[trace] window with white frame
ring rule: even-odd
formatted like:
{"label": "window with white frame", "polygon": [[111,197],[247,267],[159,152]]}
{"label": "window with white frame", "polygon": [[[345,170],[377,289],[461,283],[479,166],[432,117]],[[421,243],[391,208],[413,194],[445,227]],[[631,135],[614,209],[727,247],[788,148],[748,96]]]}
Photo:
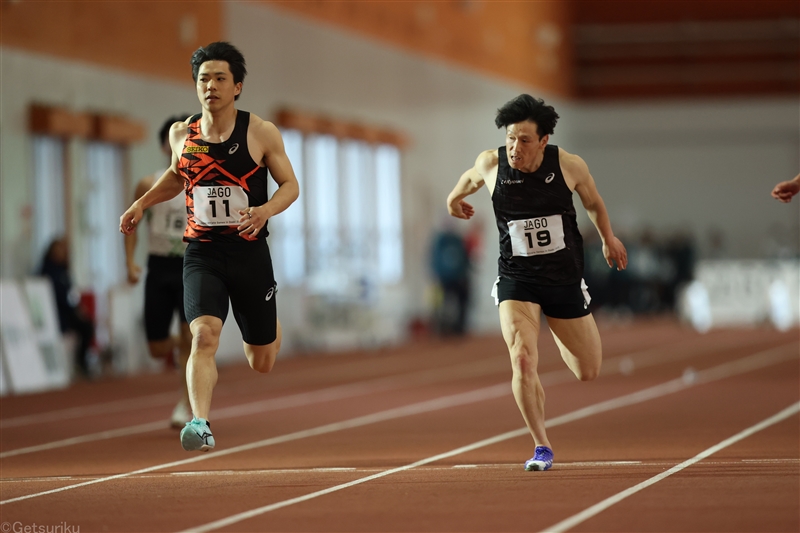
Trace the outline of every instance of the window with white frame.
{"label": "window with white frame", "polygon": [[92,288],[96,296],[96,310],[98,326],[98,337],[103,337],[105,320],[108,311],[106,306],[108,291],[124,279],[124,243],[118,232],[118,222],[120,215],[124,210],[124,172],[123,167],[124,157],[123,148],[117,145],[97,142],[87,143],[86,157],[87,187],[84,199],[85,203],[83,223],[85,227],[88,256],[88,264]]}
{"label": "window with white frame", "polygon": [[[270,243],[276,278],[288,286],[299,286],[303,284],[307,272],[305,250],[305,215],[304,202],[300,200],[295,202],[284,211],[269,221]],[[302,134],[296,130],[281,130],[286,154],[291,163],[302,193],[304,193],[304,146]],[[277,185],[271,178],[268,183],[270,196],[277,190]]]}
{"label": "window with white frame", "polygon": [[39,268],[45,252],[52,241],[67,234],[66,204],[67,200],[65,184],[65,144],[63,139],[55,137],[37,135],[32,138],[32,148],[34,177],[33,182],[34,190],[32,240],[32,263],[35,269]]}
{"label": "window with white frame", "polygon": [[378,218],[377,222],[378,260],[378,269],[380,281],[385,284],[391,284],[399,282],[402,277],[403,268],[402,228],[401,205],[400,163],[400,153],[398,148],[392,145],[379,145],[375,152],[375,168],[376,200]]}
{"label": "window with white frame", "polygon": [[[288,286],[306,286],[311,293],[340,296],[357,289],[362,284],[392,284],[400,281],[403,273],[403,262],[400,178],[400,152],[394,145],[376,145],[353,139],[339,139],[331,135],[317,134],[303,135],[298,130],[282,129],[282,134],[287,154],[300,184],[301,197],[285,211],[270,220],[270,242],[277,279]],[[270,195],[278,188],[271,179]]]}

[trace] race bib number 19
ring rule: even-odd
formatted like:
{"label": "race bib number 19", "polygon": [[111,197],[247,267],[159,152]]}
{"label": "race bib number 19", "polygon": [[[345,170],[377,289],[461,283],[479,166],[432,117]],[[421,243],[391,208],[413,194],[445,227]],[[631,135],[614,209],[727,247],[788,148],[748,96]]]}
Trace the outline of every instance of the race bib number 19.
{"label": "race bib number 19", "polygon": [[197,186],[193,188],[194,212],[194,223],[203,226],[237,226],[241,217],[239,211],[248,208],[248,199],[244,190],[238,186]]}
{"label": "race bib number 19", "polygon": [[517,220],[508,222],[513,255],[526,257],[543,254],[549,254],[565,248],[563,223],[561,214],[551,216],[522,220]]}

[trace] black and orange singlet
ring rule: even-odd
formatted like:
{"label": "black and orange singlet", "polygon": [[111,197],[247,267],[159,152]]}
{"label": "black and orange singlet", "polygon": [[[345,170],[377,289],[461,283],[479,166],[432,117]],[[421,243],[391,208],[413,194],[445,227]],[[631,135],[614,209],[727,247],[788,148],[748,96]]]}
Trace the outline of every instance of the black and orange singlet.
{"label": "black and orange singlet", "polygon": [[221,143],[211,143],[202,139],[200,128],[201,114],[192,116],[188,125],[188,132],[178,164],[180,174],[183,179],[186,193],[187,224],[184,236],[185,242],[238,242],[251,241],[265,238],[268,234],[267,225],[255,236],[240,236],[237,229],[241,215],[239,211],[249,207],[262,205],[268,201],[267,183],[268,171],[253,160],[248,149],[247,134],[251,114],[238,109],[234,129],[229,139]]}

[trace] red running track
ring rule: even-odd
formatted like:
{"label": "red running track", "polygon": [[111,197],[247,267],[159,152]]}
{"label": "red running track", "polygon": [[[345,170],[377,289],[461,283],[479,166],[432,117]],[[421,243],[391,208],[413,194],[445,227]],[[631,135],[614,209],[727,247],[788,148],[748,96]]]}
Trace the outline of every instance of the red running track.
{"label": "red running track", "polygon": [[166,420],[175,401],[175,375],[152,375],[77,385],[66,391],[3,399],[0,420],[0,515],[3,533],[35,525],[64,533],[96,531],[610,531],[800,531],[800,345],[797,329],[783,334],[770,329],[718,330],[702,335],[671,321],[651,321],[602,330],[605,363],[599,379],[581,384],[567,371],[550,336],[542,335],[540,371],[547,395],[548,427],[557,462],[549,472],[524,472],[522,465],[534,449],[510,391],[510,367],[501,337],[437,341],[372,352],[297,357],[280,360],[271,375],[258,375],[244,365],[221,368],[211,416],[217,448],[206,454],[184,452]]}

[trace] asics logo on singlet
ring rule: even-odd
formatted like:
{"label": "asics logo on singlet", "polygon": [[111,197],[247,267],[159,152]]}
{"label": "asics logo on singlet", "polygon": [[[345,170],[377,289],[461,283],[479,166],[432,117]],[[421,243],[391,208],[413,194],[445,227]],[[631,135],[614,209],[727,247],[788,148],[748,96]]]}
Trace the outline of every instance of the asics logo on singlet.
{"label": "asics logo on singlet", "polygon": [[266,295],[266,296],[265,300],[268,301],[273,297],[275,290],[275,288],[273,287],[271,288],[270,288]]}
{"label": "asics logo on singlet", "polygon": [[516,180],[507,179],[503,179],[502,181],[501,179],[501,184],[505,185],[518,184],[522,184],[524,180],[520,179]]}
{"label": "asics logo on singlet", "polygon": [[555,176],[554,173],[550,173],[545,179],[545,183],[549,183],[552,182]]}
{"label": "asics logo on singlet", "polygon": [[240,144],[236,143],[232,145],[228,152],[230,154],[234,154],[238,149]]}

